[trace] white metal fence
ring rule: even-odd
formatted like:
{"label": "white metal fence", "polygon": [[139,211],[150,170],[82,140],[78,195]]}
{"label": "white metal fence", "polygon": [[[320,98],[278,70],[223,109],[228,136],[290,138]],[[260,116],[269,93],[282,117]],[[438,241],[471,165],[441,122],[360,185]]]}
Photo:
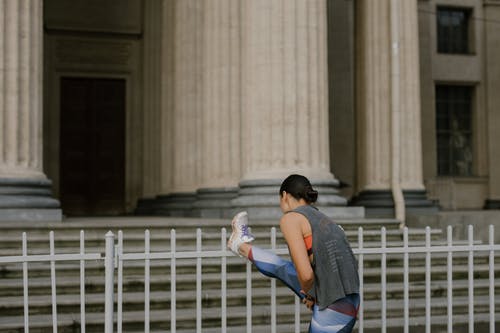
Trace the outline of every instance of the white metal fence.
{"label": "white metal fence", "polygon": [[[224,227],[221,231],[220,250],[204,250],[202,246],[202,230],[197,228],[196,247],[191,251],[178,251],[176,245],[176,230],[170,230],[170,251],[162,252],[151,252],[150,239],[150,232],[146,229],[144,252],[130,253],[124,251],[122,231],[118,232],[117,238],[111,231],[105,235],[106,242],[105,253],[85,253],[84,231],[80,231],[80,252],[72,254],[56,254],[54,246],[54,233],[50,232],[50,253],[46,255],[28,255],[26,232],[22,237],[22,255],[0,257],[0,264],[11,263],[22,263],[24,310],[24,331],[29,333],[28,264],[34,262],[46,262],[50,264],[51,280],[52,325],[53,332],[57,332],[57,297],[56,262],[73,261],[80,261],[80,330],[84,333],[86,328],[85,289],[85,262],[89,260],[102,260],[105,267],[105,305],[104,324],[106,333],[112,333],[116,327],[117,332],[123,332],[123,275],[124,261],[144,261],[144,332],[150,332],[150,300],[151,260],[167,259],[170,266],[170,332],[176,332],[177,326],[176,285],[178,276],[176,270],[178,260],[195,259],[196,281],[196,332],[202,332],[202,274],[203,260],[209,258],[220,258],[221,285],[220,306],[221,325],[220,329],[223,333],[228,331],[227,321],[228,315],[227,258],[234,255],[226,249],[227,235]],[[386,228],[381,228],[380,246],[365,247],[363,228],[358,229],[357,247],[352,248],[358,258],[361,287],[361,304],[357,324],[358,332],[363,333],[365,326],[363,300],[365,293],[365,263],[370,255],[380,257],[380,322],[381,332],[387,332],[387,290],[388,256],[396,254],[403,256],[403,324],[404,332],[409,332],[410,324],[410,255],[421,254],[425,256],[425,320],[425,333],[430,332],[433,324],[431,313],[431,273],[432,255],[439,253],[446,255],[447,297],[446,313],[447,317],[447,332],[453,332],[453,258],[459,253],[467,253],[468,309],[468,332],[474,332],[475,315],[474,310],[474,292],[475,254],[482,253],[488,258],[488,317],[490,333],[495,332],[495,252],[500,251],[500,246],[494,243],[494,226],[489,227],[489,244],[475,244],[473,237],[473,227],[469,226],[467,243],[454,244],[452,237],[452,228],[448,226],[446,245],[432,245],[430,227],[426,228],[425,245],[411,246],[408,237],[408,229],[404,228],[402,246],[388,246]],[[246,262],[246,331],[252,333],[252,264]],[[276,282],[272,279],[270,289],[270,332],[276,332],[277,322]],[[302,306],[295,297],[294,314],[294,331],[299,332],[301,328],[300,315]],[[270,248],[278,254],[287,255],[287,248],[276,248],[276,230],[272,227]],[[116,285],[116,299],[114,294]]]}
{"label": "white metal fence", "polygon": [[[80,309],[81,331],[83,333],[85,332],[86,315],[85,308],[85,261],[92,260],[103,260],[102,253],[85,253],[85,245],[84,232],[80,230],[80,249],[79,253],[71,254],[55,254],[54,233],[52,230],[49,234],[49,254],[43,255],[28,255],[27,238],[26,232],[22,234],[22,256],[4,256],[0,257],[0,264],[15,263],[22,263],[23,285],[24,330],[25,333],[29,333],[29,305],[28,282],[28,263],[39,262],[46,262],[50,264],[51,288],[52,322],[53,332],[57,333],[58,323],[57,314],[56,269],[56,262],[73,261],[80,261]],[[106,259],[107,267],[114,268],[111,261],[111,266]],[[109,276],[113,276],[113,272],[109,272]]]}

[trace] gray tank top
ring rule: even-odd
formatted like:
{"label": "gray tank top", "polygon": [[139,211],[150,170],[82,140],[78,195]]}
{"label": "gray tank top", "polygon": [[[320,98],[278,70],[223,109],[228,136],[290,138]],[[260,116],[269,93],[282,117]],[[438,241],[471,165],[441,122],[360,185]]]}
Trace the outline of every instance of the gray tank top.
{"label": "gray tank top", "polygon": [[338,300],[345,297],[350,294],[359,293],[359,287],[358,264],[343,230],[334,221],[314,207],[309,205],[297,207],[294,211],[305,216],[311,225],[312,233],[312,245],[313,259],[312,266],[315,276],[313,291],[318,305],[320,309],[324,309]]}

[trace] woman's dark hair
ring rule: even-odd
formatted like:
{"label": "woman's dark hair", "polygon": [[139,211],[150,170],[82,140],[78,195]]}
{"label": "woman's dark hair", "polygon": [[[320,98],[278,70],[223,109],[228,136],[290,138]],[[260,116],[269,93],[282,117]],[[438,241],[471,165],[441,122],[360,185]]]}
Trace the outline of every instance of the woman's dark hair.
{"label": "woman's dark hair", "polygon": [[293,174],[289,176],[282,182],[279,193],[281,197],[284,191],[292,195],[296,200],[304,199],[308,204],[316,202],[318,196],[318,192],[313,189],[311,184],[309,180],[305,177],[301,175]]}

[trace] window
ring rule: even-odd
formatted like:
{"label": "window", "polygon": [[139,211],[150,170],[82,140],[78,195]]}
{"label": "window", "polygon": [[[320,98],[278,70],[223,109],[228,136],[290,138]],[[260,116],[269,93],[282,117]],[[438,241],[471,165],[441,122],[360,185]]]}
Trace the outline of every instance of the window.
{"label": "window", "polygon": [[472,104],[473,86],[436,85],[436,122],[438,175],[441,176],[472,176],[473,157],[472,134]]}
{"label": "window", "polygon": [[438,7],[437,12],[437,43],[439,53],[456,54],[467,54],[471,53],[470,36],[471,38],[469,23],[472,11],[471,9],[454,7]]}

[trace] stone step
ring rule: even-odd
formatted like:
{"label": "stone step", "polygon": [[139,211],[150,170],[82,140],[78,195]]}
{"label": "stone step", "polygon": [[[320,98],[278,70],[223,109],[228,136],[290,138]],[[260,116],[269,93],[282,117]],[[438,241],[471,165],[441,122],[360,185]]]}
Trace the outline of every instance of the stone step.
{"label": "stone step", "polygon": [[[79,275],[80,263],[78,260],[70,261],[60,261],[56,262],[56,274],[71,275],[69,276]],[[5,263],[0,265],[0,278],[10,278],[22,275],[22,263]],[[46,276],[50,274],[50,269],[49,262],[29,262],[27,271],[38,276]],[[393,270],[394,266],[397,272],[401,271],[403,266],[403,254],[386,254],[386,265],[390,274]],[[432,253],[431,263],[434,272],[445,272],[447,260],[447,253]],[[371,268],[379,268],[381,263],[381,254],[366,254],[363,260],[366,275]],[[152,271],[157,271],[167,275],[170,271],[170,261],[167,259],[155,259],[150,261],[150,266]],[[204,258],[202,261],[202,268],[203,272],[209,272],[220,271],[221,263],[221,258]],[[193,271],[196,264],[196,259],[178,259],[176,262],[176,267],[179,274],[186,272]],[[414,274],[413,267],[420,267],[422,270],[425,263],[425,253],[409,254],[409,266]],[[90,260],[85,262],[85,267],[87,274],[104,270],[103,262],[101,258],[100,260]],[[143,270],[144,264],[144,260],[125,260],[124,265],[128,273]],[[227,270],[240,269],[245,265],[245,261],[234,256],[230,255],[227,259]],[[454,266],[466,265],[469,261],[467,252],[458,252],[453,254],[452,258]],[[474,255],[474,265],[478,268],[480,264],[485,265],[489,263],[489,258],[487,253],[476,252]],[[500,264],[500,258],[496,255],[495,262]],[[142,248],[137,248],[137,253],[141,252]],[[185,248],[185,250],[192,251],[192,248]],[[47,254],[47,252],[43,252],[40,254]],[[68,252],[74,253],[76,250]]]}
{"label": "stone step", "polygon": [[[21,231],[27,231],[29,253],[48,254],[48,231],[53,230],[55,234],[56,253],[79,253],[79,230],[85,230],[86,252],[104,253],[104,234],[109,230],[123,230],[125,252],[144,252],[144,230],[149,228],[151,236],[151,252],[170,252],[170,229],[175,227],[177,251],[194,251],[196,242],[196,228],[202,228],[202,250],[220,250],[223,246],[221,238],[221,228],[226,228],[228,237],[230,232],[229,221],[220,219],[157,218],[119,217],[121,218],[71,219],[67,222],[32,226],[0,225],[0,255],[20,255]],[[58,308],[62,311],[59,315],[59,332],[78,332],[80,278],[78,261],[56,263]],[[0,333],[22,331],[22,264],[0,264],[0,313],[8,314],[0,320]],[[50,263],[29,263],[29,287],[31,332],[45,332],[51,330],[50,275]],[[125,261],[124,276],[124,304],[126,332],[141,332],[143,325],[144,260]],[[151,304],[152,332],[169,330],[170,260],[151,260]],[[177,283],[178,332],[193,332],[195,307],[196,259],[178,259],[176,263]],[[245,262],[240,258],[229,256],[227,260],[227,288],[230,332],[244,331],[245,323],[246,285]],[[202,294],[204,332],[221,331],[217,327],[220,323],[220,258],[203,258],[203,271]],[[360,220],[337,220],[345,229],[354,250],[357,246],[358,226],[364,227],[364,247],[380,247],[381,225],[387,228],[388,247],[394,246],[401,247],[403,235],[398,221],[389,219],[364,219]],[[102,260],[86,262],[87,332],[103,332],[103,318],[104,269]],[[365,322],[377,319],[377,312],[380,308],[380,255],[364,255]],[[253,269],[252,279],[254,311],[252,332],[269,332],[269,280]],[[402,254],[387,254],[387,288],[388,306],[395,315],[402,310],[403,284]],[[423,285],[425,254],[411,254],[410,259],[410,290],[411,304],[418,304],[417,311],[411,315],[421,316],[425,289]],[[454,254],[454,300],[458,311],[467,311],[466,303],[461,303],[468,293],[467,272],[468,253]],[[432,261],[432,304],[441,304],[446,294],[446,253],[440,254],[434,253]],[[278,283],[277,293],[278,311],[278,332],[289,332],[293,322],[293,297],[289,290]],[[478,311],[487,311],[483,305],[488,289],[488,273],[487,256],[478,253],[475,259],[475,297],[483,303],[478,303]],[[256,245],[269,249],[270,228],[277,225],[277,221],[255,221],[251,230],[258,237]],[[424,245],[425,229],[409,229],[410,246]],[[431,231],[433,245],[446,245],[441,230]],[[310,314],[306,308],[301,306],[302,328],[306,329]],[[285,243],[277,227],[277,247],[284,247]],[[8,323],[18,322],[9,328]],[[467,244],[462,241],[453,244]],[[436,309],[436,316],[441,314]]]}
{"label": "stone step", "polygon": [[[82,224],[64,223],[44,225],[32,225],[25,227],[17,225],[11,228],[7,228],[4,224],[0,225],[0,239],[8,241],[21,240],[21,234],[25,231],[28,236],[28,240],[32,239],[36,241],[48,241],[48,232],[53,230],[56,235],[61,237],[56,237],[56,241],[79,240],[81,230],[85,230],[85,238],[88,240],[104,240],[104,235],[109,231],[116,233],[121,229],[130,238],[139,240],[143,239],[144,231],[147,229],[152,230],[151,235],[152,239],[159,238],[170,238],[170,230],[175,229],[178,237],[186,237],[193,238],[196,234],[196,229],[201,229],[203,233],[215,236],[216,239],[220,239],[221,230],[225,228],[229,234],[231,230],[231,225],[226,220],[222,223],[200,224],[176,224],[169,225],[156,221],[152,221],[147,224],[136,224],[123,222],[122,223],[95,225],[95,223]],[[380,231],[382,226],[386,226],[386,232],[388,237],[394,236],[402,238],[403,234],[402,229],[399,229],[399,225],[393,223],[386,225],[366,221],[356,223],[352,223],[342,225],[348,237],[357,238],[359,227],[363,227],[365,237],[380,236]],[[275,223],[261,224],[251,226],[252,231],[258,233],[261,237],[269,239],[270,235],[270,231],[272,227],[276,228],[278,234],[280,234],[279,226]],[[413,228],[408,231],[410,237],[418,237],[423,238],[425,232],[425,228]],[[441,237],[442,231],[438,229],[431,229],[431,235],[434,237]]]}
{"label": "stone step", "polygon": [[[62,247],[55,246],[55,254],[76,254],[80,253],[80,248],[78,244],[69,244],[68,246]],[[192,240],[189,244],[176,242],[176,252],[191,252],[196,250],[196,240]],[[128,245],[126,240],[124,240],[124,253],[144,253],[144,244],[136,244]],[[35,247],[28,243],[28,255],[44,255],[50,253],[48,245],[41,247]],[[150,243],[151,248],[149,252],[170,252],[171,248],[169,242],[157,243]],[[218,251],[222,249],[221,239],[216,243],[209,244],[202,240],[202,250],[209,251]],[[19,256],[23,254],[20,248],[6,248],[1,251],[1,256]],[[86,244],[84,251],[86,253],[100,253],[104,255],[104,246],[94,246]],[[363,248],[380,248],[382,244],[378,241],[363,241]],[[399,240],[386,242],[386,247],[403,247],[403,242]],[[421,247],[425,245],[424,241],[412,240],[408,242],[408,247]],[[258,239],[252,243],[262,248],[269,248],[269,241],[265,242]],[[276,248],[283,248],[285,245],[283,238],[276,239]],[[443,241],[434,241],[431,246],[444,246],[447,244]],[[358,248],[357,242],[351,241],[351,246],[353,250]],[[466,242],[455,242],[454,245],[466,245]],[[475,241],[475,244],[480,244],[480,241]],[[225,245],[223,250],[226,250]],[[372,256],[370,254],[365,256]]]}
{"label": "stone step", "polygon": [[[144,325],[144,315],[143,311],[131,311],[124,313],[123,319],[124,331],[135,330],[140,330]],[[164,331],[170,328],[170,311],[160,310],[151,310],[150,315],[151,321],[151,326],[155,329]],[[30,332],[46,332],[51,330],[52,326],[52,317],[49,315],[34,315],[30,317]],[[58,332],[72,332],[79,327],[80,320],[79,317],[71,314],[60,314],[58,317]],[[229,315],[227,324],[230,332],[232,326],[240,326],[246,323],[246,307],[232,307],[228,313]],[[89,313],[86,317],[86,331],[90,333],[95,332],[103,332],[103,321],[104,317],[103,313]],[[182,329],[190,329],[193,333],[196,322],[193,318],[194,313],[190,311],[179,311],[176,318],[177,328]],[[202,313],[204,326],[220,327],[220,309],[203,309]],[[23,320],[23,316],[11,316],[0,322],[0,333],[8,332],[22,327]],[[254,307],[253,319],[257,324],[270,313],[269,307]],[[290,305],[280,306],[277,310],[279,316],[286,315],[289,311],[293,311]],[[304,322],[307,314],[304,314]]]}
{"label": "stone step", "polygon": [[[431,318],[431,331],[442,333],[447,332],[446,327],[448,316],[435,316]],[[475,332],[487,332],[489,329],[488,323],[489,317],[484,314],[476,314],[475,319]],[[467,332],[468,322],[467,316],[459,315],[453,315],[454,328],[454,332]],[[390,318],[387,322],[387,333],[399,333],[403,331],[404,321],[396,318]],[[412,317],[410,323],[410,332],[421,332],[425,331],[425,316]],[[381,329],[380,319],[374,319],[365,321],[363,332],[368,333],[379,333]],[[285,333],[296,332],[293,323],[285,323],[276,325],[276,333]],[[252,325],[252,333],[269,333],[271,330],[270,325]],[[248,333],[246,326],[233,326],[230,330],[231,333]],[[213,328],[203,328],[203,333],[220,333],[221,329],[217,327]],[[302,322],[300,326],[300,332],[306,332],[308,329],[308,322]],[[176,333],[192,333],[193,329],[177,329]],[[353,331],[355,333],[359,332],[359,322],[357,322]],[[166,330],[151,330],[151,333],[164,333]],[[136,333],[145,332],[142,330],[137,330],[129,331],[128,329],[127,333]],[[496,315],[496,322],[500,322],[500,315]],[[498,324],[496,328],[498,331]]]}
{"label": "stone step", "polygon": [[[469,320],[468,316],[466,314],[454,313],[452,317],[453,327],[453,332],[469,332],[468,328]],[[447,314],[443,315],[435,315],[431,317],[431,324],[432,332],[437,332],[442,333],[447,332],[447,324],[449,316]],[[475,322],[474,327],[475,332],[489,332],[489,317],[488,313],[476,313],[474,317]],[[403,331],[404,323],[404,319],[402,318],[393,317],[387,319],[386,325],[388,333],[398,333]],[[425,330],[426,317],[423,315],[418,316],[412,316],[410,320],[411,331],[420,332],[424,332]],[[375,318],[364,321],[364,332],[369,333],[376,333],[380,332],[381,322],[380,318]],[[497,312],[495,316],[495,323],[500,322],[500,314]],[[498,324],[495,324],[497,331],[498,329]]]}
{"label": "stone step", "polygon": [[[447,332],[446,325],[449,316],[435,316],[431,318],[431,331],[443,333]],[[454,332],[468,332],[468,317],[461,315],[454,315],[452,320],[454,324]],[[484,314],[476,314],[475,319],[475,332],[486,332],[490,329],[488,325],[489,316]],[[399,333],[403,331],[404,321],[396,318],[389,318],[387,322],[387,333]],[[380,319],[365,320],[363,332],[370,333],[379,333],[381,329]],[[425,316],[412,317],[410,323],[410,331],[423,332],[425,325]],[[293,323],[285,323],[276,325],[276,333],[287,333],[294,332],[295,328]],[[252,325],[252,333],[269,333],[271,330],[270,325]],[[248,333],[247,326],[233,326],[229,329],[231,333]],[[203,328],[203,333],[220,333],[222,328],[216,327],[214,328]],[[302,322],[300,326],[300,332],[306,332],[308,328],[308,322]],[[177,329],[176,333],[192,333],[193,329]],[[144,332],[143,328],[138,330],[127,330],[128,333],[139,333]],[[357,322],[353,331],[354,333],[359,332],[359,322]],[[151,330],[150,333],[165,333],[165,330]],[[496,322],[500,322],[500,315],[496,315]],[[498,331],[498,324],[496,328]]]}
{"label": "stone step", "polygon": [[[72,261],[56,262],[56,276],[78,277],[80,274],[80,261]],[[0,265],[0,279],[5,278],[22,278],[22,263],[7,263]],[[402,274],[403,264],[403,254],[388,254],[386,265],[390,274]],[[422,269],[425,264],[425,253],[418,253],[409,255],[409,266],[411,275],[422,274]],[[432,267],[432,271],[434,275],[446,273],[447,253],[434,253],[431,261]],[[47,262],[32,262],[28,264],[29,276],[46,277],[50,276],[50,267]],[[380,255],[366,255],[364,260],[365,278],[377,273],[380,266]],[[150,260],[150,270],[152,274],[170,274],[170,261],[167,259]],[[202,273],[216,273],[221,271],[221,260],[218,258],[204,258],[202,262]],[[196,268],[196,259],[178,259],[176,262],[176,270],[179,275],[186,273],[194,272]],[[144,270],[144,260],[131,260],[124,262],[125,274],[143,274]],[[94,275],[104,271],[103,260],[92,260],[85,263],[85,271],[86,275]],[[229,272],[243,269],[245,262],[241,259],[234,256],[226,257],[227,270]],[[460,252],[453,255],[453,262],[455,266],[466,266],[468,262],[468,253],[464,252]],[[475,254],[474,261],[475,266],[480,264],[485,265],[489,263],[489,256],[482,254]],[[496,256],[494,261],[500,265],[500,257]],[[419,271],[414,269],[418,267],[422,268]],[[391,269],[395,266],[395,270]]]}
{"label": "stone step", "polygon": [[[74,247],[75,245],[80,244],[80,236],[79,231],[74,230],[64,231],[59,230],[54,232],[54,243],[56,248]],[[28,250],[35,248],[49,248],[49,231],[42,233],[27,233],[27,238]],[[19,249],[22,243],[22,231],[17,234],[0,234],[0,242],[2,245],[2,251],[6,249]],[[165,229],[157,230],[150,230],[150,240],[151,244],[163,244],[168,247],[170,243],[170,230]],[[105,233],[100,233],[85,231],[85,237],[84,241],[86,246],[97,247],[104,247],[105,241]],[[144,244],[145,236],[144,228],[139,232],[132,232],[129,230],[123,230],[124,238],[124,242],[135,245]],[[222,239],[220,230],[212,231],[207,231],[202,228],[202,243],[213,245],[220,245]],[[189,231],[176,232],[176,242],[179,244],[195,244],[196,240],[196,230],[187,230]],[[368,244],[372,243],[380,244],[381,234],[380,230],[364,230],[363,235],[364,242]],[[413,229],[409,231],[409,240],[414,242],[423,243],[425,239],[425,229]],[[271,228],[265,230],[252,231],[257,240],[263,243],[270,242]],[[386,235],[386,240],[396,243],[403,240],[403,233],[399,230],[387,230]],[[352,242],[357,242],[358,238],[358,231],[346,231],[347,238]],[[442,231],[433,229],[431,232],[431,238],[433,241],[440,240],[442,235]],[[276,234],[277,241],[284,244],[284,241],[281,233],[278,228]],[[229,237],[230,232],[227,232],[226,238]],[[115,238],[119,237],[115,234]]]}
{"label": "stone step", "polygon": [[[64,249],[64,253],[79,253],[80,241],[79,231],[67,231],[63,235],[60,231],[54,233],[56,254]],[[21,255],[22,233],[14,235],[0,234],[0,242],[3,246],[0,250],[0,255]],[[28,233],[27,238],[28,253],[47,253],[49,248],[49,231],[42,234]],[[170,249],[170,230],[150,230],[150,242],[152,249],[165,251]],[[102,252],[105,245],[105,233],[85,232],[85,252]],[[123,232],[123,239],[125,248],[132,246],[139,249],[144,246],[145,236],[145,231],[143,228],[140,233],[127,230]],[[221,248],[222,237],[220,230],[208,231],[203,230],[201,234],[202,246],[217,249]],[[196,230],[189,231],[176,232],[176,244],[180,246],[196,246]],[[379,247],[381,243],[381,235],[380,230],[365,230],[363,233],[364,247]],[[421,246],[425,244],[425,230],[421,229],[409,230],[409,246]],[[399,230],[388,230],[386,234],[387,246],[402,246],[403,233]],[[271,228],[262,231],[252,232],[256,237],[256,243],[268,247],[271,240]],[[431,230],[432,245],[444,245],[440,230]],[[358,231],[347,231],[346,233],[353,247],[357,247]],[[277,246],[285,244],[282,234],[278,229],[276,235]],[[115,242],[118,238],[118,234],[115,234]],[[226,238],[230,237],[228,232]]]}
{"label": "stone step", "polygon": [[[401,315],[403,308],[402,300],[387,300],[387,327],[401,327],[403,323]],[[363,305],[365,310],[364,315],[364,325],[369,328],[380,327],[381,323],[380,315],[374,310],[380,310],[380,302],[365,301]],[[246,306],[231,306],[227,312],[227,323],[229,331],[233,332],[232,325],[241,327],[246,324],[247,314]],[[152,309],[150,313],[150,326],[156,329],[170,329],[170,309]],[[128,311],[123,313],[123,324],[127,332],[144,326],[144,310]],[[205,328],[219,328],[221,323],[220,308],[202,308],[202,323]],[[270,324],[270,305],[265,305],[252,306],[252,323],[262,326]],[[60,313],[58,317],[58,327],[60,332],[68,332],[79,326],[80,315]],[[30,331],[36,331],[50,330],[52,323],[52,318],[50,314],[30,315]],[[441,319],[447,318],[446,309],[446,298],[432,298],[433,311],[431,317],[434,323],[447,323]],[[196,329],[196,324],[192,311],[177,311],[176,321],[178,329]],[[86,313],[87,332],[102,332],[104,316],[102,312],[99,313]],[[423,324],[420,320],[425,317],[425,305],[422,304],[422,300],[415,300],[410,303],[410,313],[412,325]],[[456,324],[466,322],[457,318],[464,317],[468,321],[468,297],[455,297],[454,315],[457,319]],[[276,309],[277,317],[281,323],[286,322],[290,324],[294,322],[294,304],[279,304]],[[23,316],[10,316],[0,321],[0,332],[16,329],[23,326]],[[482,313],[476,313],[477,317],[486,315],[484,310],[489,308],[489,297],[479,296],[474,298],[474,307],[477,312],[483,309]],[[310,317],[310,313],[305,307],[301,305],[301,321],[307,322]],[[495,306],[500,305],[498,298],[495,302]],[[366,315],[373,312],[373,318]]]}
{"label": "stone step", "polygon": [[[23,223],[3,221],[0,229],[21,229],[25,230],[34,229],[50,229],[67,228],[80,229],[83,227],[89,227],[93,229],[110,229],[138,227],[143,228],[144,225],[159,227],[166,227],[170,228],[218,226],[229,226],[232,219],[185,217],[151,216],[117,216],[113,217],[66,217],[63,222],[48,222],[38,221],[35,223]],[[335,218],[336,223],[342,225],[358,225],[377,226],[395,226],[399,227],[400,223],[397,219],[389,218]],[[250,215],[249,222],[250,226],[258,226],[279,225],[279,219],[263,219],[253,220]]]}
{"label": "stone step", "polygon": [[[365,271],[365,299],[380,299],[380,283],[369,283],[368,281],[378,281],[380,272],[376,269]],[[402,273],[401,269],[395,271],[396,277],[392,277],[393,273],[389,268],[388,273],[388,288],[387,293],[389,298],[402,297],[403,284],[390,281],[402,281]],[[73,279],[63,276],[58,276],[58,295],[65,293],[78,293],[80,288],[78,274]],[[455,295],[467,294],[468,285],[466,280],[457,280],[462,274],[463,279],[467,277],[468,266],[464,265],[459,268],[455,267],[454,282]],[[50,280],[38,277],[30,280],[30,297],[45,293],[50,293]],[[19,295],[22,291],[21,279],[5,279],[1,281],[3,296],[10,295]],[[438,295],[446,292],[446,281],[436,281],[436,276],[440,276],[445,280],[446,270],[444,266],[432,267],[442,273],[433,272],[432,290],[433,295]],[[143,274],[124,277],[124,292],[135,292],[144,288]],[[422,282],[414,282],[423,280],[425,272],[422,267],[419,271],[421,278],[413,272],[410,277],[410,295],[423,297],[424,293]],[[244,288],[247,276],[243,273],[229,273],[228,287],[232,293],[237,292],[237,288]],[[478,275],[487,278],[487,265],[475,268],[483,274],[476,274],[475,285],[475,294],[487,294],[488,284],[485,279],[478,279]],[[151,291],[170,289],[169,273],[159,277],[153,276],[151,280]],[[87,293],[98,292],[103,292],[103,272],[100,276],[88,275],[92,277],[87,279]],[[217,290],[220,285],[220,274],[204,274],[203,291],[212,289]],[[193,289],[196,282],[194,274],[185,274],[178,280],[177,287],[178,291]],[[252,273],[253,287],[268,286],[269,282],[258,273]],[[3,301],[7,298],[3,297],[0,304],[10,304]],[[494,281],[496,286],[500,285],[498,281]],[[495,272],[497,277],[499,272]]]}
{"label": "stone step", "polygon": [[[79,293],[80,285],[79,273],[74,275],[60,274],[56,273],[57,287],[58,293]],[[29,295],[36,295],[49,293],[51,283],[50,276],[33,275],[29,276]],[[11,278],[4,278],[0,280],[1,285],[0,296],[14,296],[22,293],[22,280],[19,276]],[[126,267],[123,279],[124,290],[133,292],[144,287],[144,272],[142,271],[126,274]],[[104,272],[100,270],[92,274],[86,273],[85,283],[88,292],[99,292],[104,290]],[[150,285],[152,290],[170,287],[170,272],[162,273],[151,269]],[[196,283],[196,275],[194,269],[181,274],[177,271],[177,289],[182,290],[193,289]],[[227,270],[228,288],[243,288],[246,283],[246,273],[241,270],[232,270]],[[221,276],[219,272],[207,272],[202,275],[202,281],[204,288],[219,288]],[[380,269],[375,268],[365,268],[363,280],[366,286],[370,283],[380,283]],[[403,269],[399,267],[388,267],[386,274],[387,283],[403,281]],[[431,277],[433,281],[446,280],[447,276],[446,265],[432,266]],[[468,277],[468,265],[455,265],[453,271],[453,279],[459,281]],[[425,267],[417,266],[410,270],[410,282],[425,280]],[[488,278],[489,270],[489,264],[475,264],[475,279]],[[251,275],[254,286],[268,283],[267,279],[253,268]],[[500,273],[498,268],[494,274]]]}
{"label": "stone step", "polygon": [[[80,313],[80,293],[69,294],[57,295],[58,312],[63,313]],[[50,293],[42,295],[29,295],[30,314],[50,314],[52,310]],[[3,296],[0,305],[0,312],[5,315],[11,315],[23,313],[23,296]],[[124,309],[130,310],[136,310],[144,308],[144,293],[141,288],[136,288],[142,290],[130,291],[123,294]],[[170,288],[164,286],[164,290],[153,290],[150,294],[150,304],[152,309],[165,308],[170,308]],[[177,309],[195,309],[196,290],[178,290],[176,294]],[[202,288],[203,301],[203,307],[221,307],[221,290],[217,288]],[[104,293],[89,293],[85,294],[87,312],[103,312]],[[252,289],[252,303],[265,305],[270,302],[270,283],[266,286],[257,286]],[[228,289],[227,296],[227,306],[245,305],[246,299],[246,288]],[[370,283],[364,285],[364,302],[378,302],[381,298],[380,284]],[[412,305],[425,299],[425,285],[418,282],[410,282],[409,295]],[[402,283],[388,283],[386,289],[386,296],[388,300],[400,300],[404,298],[404,287]],[[431,281],[431,299],[445,297],[447,288],[447,281]],[[276,291],[277,303],[281,304],[293,302],[293,294],[289,289],[278,283]],[[489,285],[489,279],[476,279],[474,286],[474,296],[487,296]],[[467,281],[460,280],[453,283],[453,297],[459,297],[467,296],[469,288]],[[496,292],[500,291],[500,279],[495,279]],[[366,311],[373,311],[371,307],[365,307]],[[423,303],[417,303],[423,306]]]}
{"label": "stone step", "polygon": [[[77,232],[81,230],[85,230],[87,235],[98,235],[101,237],[110,230],[114,232],[121,230],[125,232],[139,235],[143,235],[145,229],[165,232],[169,233],[171,229],[175,229],[178,234],[187,231],[192,231],[199,227],[205,231],[213,231],[220,232],[223,227],[230,233],[230,220],[215,219],[145,217],[119,217],[117,218],[70,218],[60,223],[55,223],[39,222],[35,224],[22,224],[5,222],[0,225],[0,235],[20,237],[23,231],[29,234],[47,235],[48,231],[53,231],[58,234],[63,234]],[[364,230],[379,230],[383,226],[388,230],[399,230],[399,221],[392,219],[342,219],[336,221],[348,232],[357,232],[359,227],[363,227]],[[250,227],[255,231],[264,231],[269,232],[271,227],[276,227],[279,231],[278,220],[270,221],[250,221]]]}

